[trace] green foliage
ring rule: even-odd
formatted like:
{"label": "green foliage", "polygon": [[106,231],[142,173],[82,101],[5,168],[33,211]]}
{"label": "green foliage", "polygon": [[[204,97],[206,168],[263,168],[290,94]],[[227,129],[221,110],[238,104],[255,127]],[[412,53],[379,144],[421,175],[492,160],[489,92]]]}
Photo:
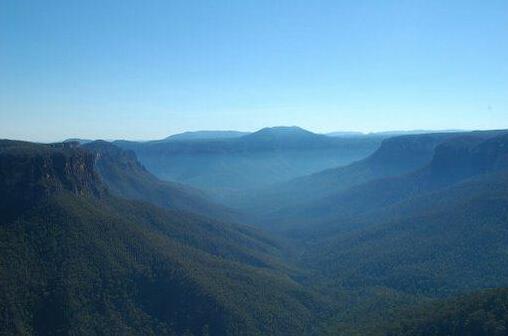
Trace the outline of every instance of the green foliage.
{"label": "green foliage", "polygon": [[314,298],[278,268],[276,259],[253,249],[265,245],[240,232],[236,235],[239,239],[238,246],[226,238],[235,232],[214,223],[204,223],[195,218],[180,217],[142,204],[123,201],[106,196],[99,199],[62,192],[49,198],[11,222],[0,224],[2,298],[0,306],[2,331],[7,333],[48,334],[54,333],[91,334],[179,334],[187,330],[197,335],[207,326],[212,335],[235,334],[240,330],[246,334],[283,334],[287,328],[295,333],[303,332],[310,320]]}
{"label": "green foliage", "polygon": [[[75,144],[38,145],[0,140],[0,335],[93,335],[97,334],[154,335],[506,335],[507,290],[493,290],[456,298],[451,297],[489,287],[505,287],[508,282],[508,165],[508,136],[499,132],[482,132],[436,142],[436,138],[411,138],[413,142],[387,141],[393,150],[372,157],[339,171],[360,174],[350,183],[370,182],[348,187],[338,193],[279,212],[277,225],[291,225],[298,240],[277,239],[250,227],[217,220],[224,212],[198,191],[180,185],[160,181],[139,164],[133,154],[106,143],[90,143],[85,150]],[[320,149],[322,138],[289,128],[283,138],[284,146],[299,146],[301,141]],[[256,145],[242,143],[243,149],[269,150],[279,136],[270,130],[254,135]],[[224,149],[222,140],[193,142],[177,141],[174,148],[208,148],[203,143]],[[405,175],[389,177],[414,168],[424,161],[428,163]]]}
{"label": "green foliage", "polygon": [[224,207],[214,203],[202,191],[177,183],[159,180],[141,165],[132,151],[127,151],[105,141],[95,141],[82,146],[95,154],[95,168],[110,192],[123,198],[145,201],[169,209],[187,211],[218,219],[231,220],[235,218],[234,213]]}
{"label": "green foliage", "polygon": [[[57,187],[43,185],[31,203],[12,209],[10,216],[0,216],[0,334],[53,335],[92,335],[96,334],[169,335],[193,334],[228,335],[297,334],[305,332],[311,323],[312,313],[318,306],[318,298],[292,279],[298,272],[282,263],[278,243],[248,228],[219,222],[184,212],[171,211],[143,203],[119,199],[104,192],[86,192],[77,186],[96,186],[92,190],[101,189],[100,182],[93,173],[87,171],[88,156],[75,148],[60,170],[60,149],[45,147],[31,152],[24,151],[0,157],[3,167],[25,167],[16,174],[9,170],[9,176],[18,176],[5,185],[21,191],[31,191],[33,183],[45,181],[47,172]],[[82,176],[67,183],[67,174],[75,175],[74,167],[84,167]],[[4,200],[9,197],[4,188],[0,190]],[[31,173],[43,167],[42,174]]]}
{"label": "green foliage", "polygon": [[419,336],[503,336],[508,335],[508,289],[495,289],[483,291],[453,299],[433,303],[412,311],[402,314],[397,321],[393,323],[382,332],[376,333],[377,335],[396,336],[408,335]]}
{"label": "green foliage", "polygon": [[508,176],[496,174],[460,185],[450,189],[413,199],[369,218],[367,222],[375,219],[380,224],[369,226],[352,233],[340,234],[322,244],[320,249],[310,249],[304,258],[306,263],[323,271],[339,283],[347,287],[358,288],[373,286],[382,286],[410,293],[434,296],[440,296],[473,289],[502,286],[508,282],[508,265],[506,256],[508,243]]}
{"label": "green foliage", "polygon": [[[244,200],[243,207],[262,214],[255,214],[260,219],[255,222],[265,228],[299,237],[323,234],[329,235],[331,231],[344,231],[380,223],[379,216],[370,215],[400,202],[428,193],[440,190],[475,176],[506,169],[506,154],[503,149],[508,145],[508,136],[503,131],[487,131],[462,134],[432,134],[412,136],[403,136],[385,140],[379,149],[366,159],[352,164],[294,180],[267,190]],[[276,228],[271,223],[277,223]],[[370,216],[362,222],[366,216]]]}
{"label": "green foliage", "polygon": [[[346,190],[352,187],[377,179],[401,175],[419,168],[431,160],[436,146],[450,137],[452,134],[426,134],[395,137],[384,140],[376,151],[364,159],[343,166],[335,167],[309,175],[300,177],[267,187],[257,192],[251,193],[234,203],[244,210],[263,214],[265,215],[260,222],[266,221],[287,222],[288,226],[297,222],[303,222],[308,223],[313,216],[306,216],[309,206],[313,202]],[[278,230],[288,228],[279,224]],[[305,211],[298,211],[304,206]]]}

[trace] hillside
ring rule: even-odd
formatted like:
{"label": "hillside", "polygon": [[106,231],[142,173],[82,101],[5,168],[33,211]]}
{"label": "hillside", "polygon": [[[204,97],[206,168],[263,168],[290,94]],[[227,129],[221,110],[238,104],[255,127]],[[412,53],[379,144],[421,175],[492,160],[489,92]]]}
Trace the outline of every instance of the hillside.
{"label": "hillside", "polygon": [[2,288],[0,295],[0,333],[37,335],[70,334],[93,334],[214,335],[300,334],[309,327],[316,300],[300,285],[291,279],[292,268],[285,266],[280,257],[281,251],[275,241],[249,228],[226,224],[185,213],[157,208],[146,203],[124,200],[110,195],[93,168],[94,155],[71,145],[37,145],[26,143],[3,141],[0,145],[0,194],[3,213],[9,207],[9,215],[0,217],[0,281]]}
{"label": "hillside", "polygon": [[102,180],[111,192],[118,196],[129,199],[140,200],[152,203],[158,206],[174,210],[181,210],[203,215],[214,218],[232,219],[234,214],[222,206],[215,204],[201,191],[181,184],[159,180],[141,165],[133,152],[124,150],[110,143],[102,141],[96,141],[82,146],[95,154],[95,167]]}
{"label": "hillside", "polygon": [[[282,194],[275,198],[263,193],[257,196],[265,205],[262,214],[256,223],[264,222],[267,229],[271,223],[278,223],[272,230],[300,232],[305,226],[313,231],[327,228],[354,227],[358,216],[363,217],[409,198],[452,185],[470,177],[506,167],[504,149],[508,140],[506,132],[498,131],[449,135],[424,135],[413,138],[402,137],[390,139],[377,151],[367,159],[336,170],[308,177],[306,183],[291,184],[291,192],[282,189]],[[393,150],[393,146],[386,146],[386,143],[399,143],[397,147],[405,149],[401,151]],[[422,146],[408,145],[415,143],[431,144],[423,150],[416,150]],[[340,178],[344,188],[331,182],[334,178]],[[321,178],[329,183],[319,184]],[[354,177],[358,171],[359,178]],[[359,182],[367,178],[365,183]],[[424,139],[433,141],[420,141]]]}
{"label": "hillside", "polygon": [[411,335],[416,336],[502,336],[508,335],[508,290],[503,288],[481,291],[449,300],[436,302],[411,311],[404,313],[383,332],[373,332],[372,335],[395,336]]}
{"label": "hillside", "polygon": [[364,227],[356,232],[329,237],[320,243],[320,248],[311,250],[305,258],[307,263],[325,272],[332,278],[346,286],[354,288],[378,285],[409,293],[440,296],[473,289],[503,286],[508,283],[508,265],[505,258],[508,241],[508,178],[506,173],[465,183],[448,190],[413,199],[402,205],[390,214],[373,216]]}
{"label": "hillside", "polygon": [[341,167],[330,168],[313,174],[296,178],[289,181],[269,186],[263,189],[248,193],[241,198],[233,199],[230,205],[258,215],[277,211],[286,207],[295,207],[336,194],[349,188],[373,180],[386,177],[396,176],[413,171],[429,162],[434,154],[434,148],[441,142],[450,137],[450,134],[424,134],[397,137],[385,139],[377,150],[366,158]]}
{"label": "hillside", "polygon": [[[137,161],[134,153],[105,142],[42,145],[13,141],[0,141],[0,284],[0,334],[47,335],[57,333],[89,334],[206,335],[366,335],[370,332],[385,330],[402,333],[438,323],[439,314],[415,322],[406,312],[434,300],[446,299],[483,289],[507,286],[508,206],[508,134],[504,132],[478,132],[452,136],[422,135],[387,139],[378,151],[359,163],[395,175],[369,180],[313,201],[277,211],[277,227],[266,227],[295,240],[275,238],[252,227],[233,224],[216,219],[229,212],[212,203],[199,191],[177,184],[158,180]],[[499,318],[479,319],[501,323]]]}
{"label": "hillside", "polygon": [[[508,282],[508,265],[506,261],[506,247],[508,243],[508,162],[508,136],[504,134],[483,141],[461,137],[440,145],[433,160],[426,169],[395,181],[381,181],[382,185],[370,184],[356,190],[357,195],[345,193],[334,209],[335,218],[326,223],[326,230],[316,234],[316,248],[310,247],[304,258],[309,267],[316,267],[343,286],[354,288],[362,288],[366,286],[382,286],[407,293],[440,296],[479,288],[505,286]],[[449,149],[458,156],[453,157]]]}
{"label": "hillside", "polygon": [[[294,230],[306,248],[300,260],[304,265],[329,281],[327,288],[340,288],[352,291],[348,313],[339,310],[325,328],[330,335],[371,335],[379,335],[379,323],[390,321],[396,324],[401,312],[417,302],[424,302],[431,298],[448,298],[486,288],[506,287],[508,283],[508,266],[506,257],[508,242],[508,195],[507,135],[500,135],[481,140],[461,137],[449,140],[436,148],[436,155],[426,168],[404,177],[384,179],[351,190],[335,200],[332,218],[324,223],[316,222]],[[437,326],[430,320],[419,334],[426,334]],[[411,328],[394,335],[412,335]],[[318,209],[315,214],[308,214],[308,219],[321,214]],[[436,323],[447,323],[445,317]],[[382,292],[383,300],[375,299]],[[485,335],[481,332],[472,335]]]}
{"label": "hillside", "polygon": [[151,142],[145,143],[118,141],[114,143],[125,149],[133,150],[142,164],[160,179],[179,182],[220,194],[228,194],[240,190],[254,189],[340,165],[344,165],[363,158],[370,154],[378,147],[381,140],[377,138],[336,138],[315,134],[296,127],[278,127],[263,129],[247,135],[235,138],[192,141]]}

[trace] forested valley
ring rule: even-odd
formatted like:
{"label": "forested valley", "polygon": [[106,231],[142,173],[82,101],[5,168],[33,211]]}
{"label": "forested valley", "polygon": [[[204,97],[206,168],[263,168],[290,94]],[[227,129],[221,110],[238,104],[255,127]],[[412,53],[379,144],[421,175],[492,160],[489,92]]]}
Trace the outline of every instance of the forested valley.
{"label": "forested valley", "polygon": [[71,140],[60,143],[44,144],[0,139],[0,335],[256,335],[508,335],[508,130],[403,134],[321,135],[295,127],[275,127],[253,132],[197,132],[146,142]]}

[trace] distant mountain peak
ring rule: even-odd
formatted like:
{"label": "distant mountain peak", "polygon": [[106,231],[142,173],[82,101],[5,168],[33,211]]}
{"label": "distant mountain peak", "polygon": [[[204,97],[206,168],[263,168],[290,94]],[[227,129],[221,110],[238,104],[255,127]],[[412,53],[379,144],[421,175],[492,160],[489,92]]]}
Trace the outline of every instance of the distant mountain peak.
{"label": "distant mountain peak", "polygon": [[70,143],[75,142],[80,144],[84,144],[89,143],[95,141],[90,139],[74,138],[69,138],[65,140],[64,139],[63,143]]}
{"label": "distant mountain peak", "polygon": [[253,133],[248,136],[251,137],[270,136],[281,137],[286,137],[309,136],[319,136],[319,135],[309,131],[297,126],[276,126],[274,127],[267,127]]}
{"label": "distant mountain peak", "polygon": [[246,135],[250,132],[245,132],[230,130],[201,130],[199,131],[189,131],[172,135],[167,137],[162,141],[176,141],[199,140],[222,139],[237,138]]}
{"label": "distant mountain peak", "polygon": [[255,133],[262,132],[294,132],[309,133],[313,133],[298,126],[274,126],[272,127],[267,127],[263,128],[257,132]]}

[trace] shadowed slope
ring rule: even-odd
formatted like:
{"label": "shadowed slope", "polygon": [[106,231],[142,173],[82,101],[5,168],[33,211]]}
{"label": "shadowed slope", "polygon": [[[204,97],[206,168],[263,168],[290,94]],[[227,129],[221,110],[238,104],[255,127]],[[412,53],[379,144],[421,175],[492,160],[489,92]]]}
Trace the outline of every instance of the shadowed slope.
{"label": "shadowed slope", "polygon": [[[276,223],[269,228],[273,230],[299,232],[304,234],[329,228],[352,228],[356,217],[365,215],[412,197],[446,187],[472,176],[501,169],[506,166],[506,158],[505,147],[508,140],[506,133],[502,131],[497,132],[474,132],[469,134],[440,137],[437,143],[433,140],[426,150],[426,163],[419,167],[422,161],[416,158],[423,156],[411,146],[401,146],[409,149],[402,151],[407,157],[400,160],[387,154],[395,151],[386,151],[383,147],[366,160],[359,162],[358,165],[371,168],[376,167],[376,162],[386,162],[373,171],[384,170],[379,167],[396,166],[403,172],[396,176],[379,178],[343,189],[331,186],[324,187],[316,185],[317,192],[313,192],[312,186],[286,194],[298,199],[289,205],[280,207],[279,204],[286,205],[284,198],[279,202],[266,196],[265,214],[261,218],[263,223]],[[339,169],[347,172],[344,177],[349,176],[362,169],[355,164]],[[407,137],[395,138],[403,144],[407,141]],[[422,168],[409,172],[405,170],[415,166]],[[327,196],[315,199],[314,194]],[[362,174],[362,179],[373,174]],[[311,175],[308,181],[317,181]],[[423,137],[429,139],[428,135],[414,137]],[[339,191],[331,193],[335,188]]]}
{"label": "shadowed slope", "polygon": [[14,189],[21,195],[33,190],[29,198],[19,197],[12,204],[18,205],[10,210],[10,217],[0,217],[0,244],[2,252],[0,259],[0,333],[37,335],[72,334],[94,334],[195,335],[217,335],[302,334],[309,326],[316,299],[289,277],[295,270],[284,265],[278,256],[280,252],[276,242],[248,229],[178,212],[166,210],[143,203],[115,198],[106,191],[93,169],[93,154],[78,148],[58,145],[50,146],[2,141],[0,145],[1,179],[0,197],[5,201]]}
{"label": "shadowed slope", "polygon": [[505,336],[508,332],[508,289],[503,288],[482,291],[448,300],[426,305],[409,313],[400,314],[399,319],[383,331],[373,332],[372,335],[399,336],[407,335],[420,336]]}
{"label": "shadowed slope", "polygon": [[97,172],[110,191],[117,195],[125,198],[146,201],[165,208],[176,210],[183,210],[215,218],[229,220],[233,218],[234,214],[224,207],[214,203],[202,192],[196,189],[177,183],[162,181],[158,179],[144,168],[138,161],[135,155],[132,151],[126,151],[110,143],[102,141],[96,141],[82,146],[95,154],[95,161]]}

